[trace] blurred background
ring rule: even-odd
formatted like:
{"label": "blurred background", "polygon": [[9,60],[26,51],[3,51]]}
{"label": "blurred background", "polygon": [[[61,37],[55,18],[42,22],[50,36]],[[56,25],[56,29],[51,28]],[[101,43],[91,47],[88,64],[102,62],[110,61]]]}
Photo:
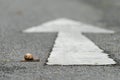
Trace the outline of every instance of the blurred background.
{"label": "blurred background", "polygon": [[82,0],[92,5],[97,8],[101,9],[102,10],[104,14],[103,15],[103,19],[100,21],[107,23],[108,26],[120,26],[120,0]]}
{"label": "blurred background", "polygon": [[[68,18],[91,24],[115,30],[119,31],[118,27],[120,26],[120,0],[0,0],[0,29],[1,34],[7,34],[6,31],[9,31],[9,35],[11,33],[13,33],[13,31],[20,31],[32,26],[40,25],[41,23],[52,20],[58,18]],[[10,31],[13,30],[12,32]]]}

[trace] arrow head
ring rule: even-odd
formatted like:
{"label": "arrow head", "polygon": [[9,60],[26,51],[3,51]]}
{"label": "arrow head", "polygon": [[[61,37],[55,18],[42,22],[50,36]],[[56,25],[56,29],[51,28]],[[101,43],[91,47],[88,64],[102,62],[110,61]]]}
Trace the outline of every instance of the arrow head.
{"label": "arrow head", "polygon": [[22,32],[28,32],[26,33],[35,32],[83,32],[98,33],[114,33],[114,31],[104,29],[92,26],[92,25],[85,24],[77,21],[67,19],[64,18],[60,19],[59,19],[52,21],[47,22],[39,26],[33,27]]}

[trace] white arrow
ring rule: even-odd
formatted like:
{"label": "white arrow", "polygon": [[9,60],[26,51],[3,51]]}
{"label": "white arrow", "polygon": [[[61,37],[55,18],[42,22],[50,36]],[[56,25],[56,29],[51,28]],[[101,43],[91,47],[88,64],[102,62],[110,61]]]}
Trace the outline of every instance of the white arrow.
{"label": "white arrow", "polygon": [[81,33],[84,32],[101,33],[114,33],[114,31],[108,30],[103,29],[95,27],[90,25],[84,24],[83,23],[63,18],[64,19],[60,19],[53,21],[51,21],[36,27],[33,27],[24,31],[24,32],[28,33],[35,32],[59,32],[55,42],[55,44],[48,60],[47,64],[50,65],[103,65],[116,64],[116,63],[113,59],[109,58],[108,54],[105,53],[90,40]]}

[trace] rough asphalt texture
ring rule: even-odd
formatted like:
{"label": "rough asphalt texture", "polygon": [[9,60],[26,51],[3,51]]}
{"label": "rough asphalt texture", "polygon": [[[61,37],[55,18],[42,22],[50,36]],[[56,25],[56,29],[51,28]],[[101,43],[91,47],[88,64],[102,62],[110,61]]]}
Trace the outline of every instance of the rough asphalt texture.
{"label": "rough asphalt texture", "polygon": [[[86,0],[34,0],[0,0],[0,80],[119,80],[120,72],[120,32],[119,34],[120,28],[119,29],[120,23],[120,16],[119,12],[120,6],[120,1],[118,0],[113,0],[115,1],[109,0],[90,0],[92,1]],[[114,34],[101,34],[85,33],[85,35],[89,38],[101,48],[110,55],[110,57],[114,59],[117,63],[117,65],[105,66],[51,66],[45,65],[46,61],[53,46],[57,33],[27,33],[22,33],[22,30],[29,28],[33,26],[39,25],[44,22],[58,18],[59,18],[63,17],[68,18],[80,21],[108,29],[114,30],[117,32]],[[23,55],[28,52],[33,53],[36,57],[40,58],[41,62],[19,62],[22,58],[23,60]]]}

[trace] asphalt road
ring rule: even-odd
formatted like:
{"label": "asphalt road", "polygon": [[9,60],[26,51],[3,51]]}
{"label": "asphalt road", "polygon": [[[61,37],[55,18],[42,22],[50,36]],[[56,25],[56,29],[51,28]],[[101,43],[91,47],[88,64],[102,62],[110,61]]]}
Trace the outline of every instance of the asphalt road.
{"label": "asphalt road", "polygon": [[[116,0],[109,2],[106,0],[106,4],[103,0],[100,1],[102,2],[91,0],[91,2],[80,0],[0,0],[0,80],[119,80],[120,72],[120,35],[119,30],[120,32],[120,27],[119,21],[120,23],[119,11],[120,5],[118,0]],[[97,26],[108,29],[114,30],[117,32],[114,34],[100,34],[86,33],[84,34],[106,52],[117,62],[117,65],[105,66],[53,66],[43,65],[45,64],[51,50],[53,46],[57,33],[22,33],[22,31],[33,26],[39,25],[44,22],[56,19],[59,18],[67,18],[76,20]],[[23,55],[28,52],[32,53],[42,60],[39,62],[20,62],[21,59],[23,59]]]}

